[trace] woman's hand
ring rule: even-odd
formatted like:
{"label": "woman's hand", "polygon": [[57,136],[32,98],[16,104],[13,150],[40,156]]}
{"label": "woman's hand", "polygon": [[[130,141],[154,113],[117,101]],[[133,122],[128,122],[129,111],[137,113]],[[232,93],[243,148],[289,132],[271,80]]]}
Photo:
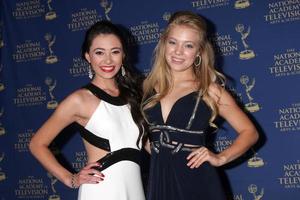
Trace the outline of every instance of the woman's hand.
{"label": "woman's hand", "polygon": [[88,164],[79,171],[78,173],[71,176],[70,182],[69,186],[72,188],[78,188],[80,185],[85,184],[96,184],[104,180],[104,174],[99,171],[95,169],[92,168],[95,167],[99,167],[100,165],[99,163],[95,162]]}
{"label": "woman's hand", "polygon": [[188,155],[187,160],[188,160],[187,167],[188,165],[191,169],[196,168],[197,168],[202,164],[207,161],[208,162],[212,165],[217,167],[222,165],[226,163],[226,158],[224,157],[220,157],[219,155],[215,154],[209,150],[205,147],[201,147],[196,149]]}

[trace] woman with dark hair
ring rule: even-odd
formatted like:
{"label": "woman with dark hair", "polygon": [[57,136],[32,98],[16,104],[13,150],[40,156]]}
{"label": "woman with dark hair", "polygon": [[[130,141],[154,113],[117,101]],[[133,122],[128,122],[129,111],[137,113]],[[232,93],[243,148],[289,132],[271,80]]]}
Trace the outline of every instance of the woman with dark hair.
{"label": "woman with dark hair", "polygon": [[[35,134],[30,143],[30,151],[51,174],[66,185],[72,188],[79,188],[78,200],[94,200],[98,199],[113,200],[141,200],[145,199],[141,178],[139,162],[141,143],[141,139],[143,135],[143,118],[140,111],[140,107],[139,103],[141,99],[140,91],[138,87],[137,78],[130,67],[123,34],[117,26],[108,21],[101,21],[94,24],[86,33],[82,48],[82,56],[90,65],[89,75],[91,82],[82,88],[75,91],[63,100],[52,115]],[[65,168],[59,163],[51,152],[48,147],[57,135],[67,126],[74,122],[78,125],[84,144],[88,158],[87,165],[81,169],[78,173],[73,174]]]}
{"label": "woman with dark hair", "polygon": [[[215,168],[227,164],[247,151],[258,140],[258,134],[254,126],[245,114],[237,105],[234,100],[224,88],[224,76],[214,68],[214,56],[212,47],[208,39],[205,20],[197,14],[187,11],[178,11],[172,15],[166,28],[161,36],[154,53],[154,61],[152,69],[144,82],[144,93],[143,108],[146,119],[150,126],[151,162],[148,195],[149,200],[175,199],[180,200],[223,200],[227,199]],[[225,150],[217,154],[213,153],[208,147],[207,138],[211,127],[217,128],[215,120],[218,115],[224,119],[236,130],[237,136],[234,142]],[[148,142],[148,152],[150,147]]]}

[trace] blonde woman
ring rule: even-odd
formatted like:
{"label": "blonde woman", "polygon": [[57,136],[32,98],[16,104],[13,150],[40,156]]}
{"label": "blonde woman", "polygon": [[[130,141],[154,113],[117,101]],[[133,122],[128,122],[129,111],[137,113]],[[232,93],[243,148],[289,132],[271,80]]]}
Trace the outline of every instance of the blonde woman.
{"label": "blonde woman", "polygon": [[[199,16],[191,12],[180,11],[173,14],[166,29],[162,35],[155,49],[153,68],[144,82],[143,112],[150,128],[150,137],[147,148],[151,153],[151,163],[148,193],[148,200],[174,199],[179,200],[197,200],[201,199],[210,200],[225,200],[226,196],[215,168],[228,163],[245,153],[258,139],[258,134],[255,127],[224,88],[224,76],[214,69],[214,56],[212,47],[207,38],[205,21]],[[206,139],[209,127],[216,127],[214,121],[217,116],[221,116],[235,129],[237,136],[232,145],[222,152],[215,154],[207,148]]]}

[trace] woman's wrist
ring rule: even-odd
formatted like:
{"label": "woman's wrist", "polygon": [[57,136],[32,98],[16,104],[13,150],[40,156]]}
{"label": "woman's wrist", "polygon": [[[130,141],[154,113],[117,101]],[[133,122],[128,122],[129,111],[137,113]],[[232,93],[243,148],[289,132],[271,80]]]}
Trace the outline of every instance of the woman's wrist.
{"label": "woman's wrist", "polygon": [[71,183],[70,181],[71,184],[70,185],[72,189],[76,189],[79,188],[78,175],[79,174],[75,173],[71,175]]}
{"label": "woman's wrist", "polygon": [[225,165],[227,163],[227,159],[225,155],[219,154],[218,157],[218,161],[219,159],[218,165],[219,167]]}

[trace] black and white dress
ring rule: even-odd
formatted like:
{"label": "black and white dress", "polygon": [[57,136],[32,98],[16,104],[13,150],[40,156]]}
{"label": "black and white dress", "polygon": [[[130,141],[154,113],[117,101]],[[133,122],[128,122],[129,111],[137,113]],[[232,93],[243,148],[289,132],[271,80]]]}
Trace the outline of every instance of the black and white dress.
{"label": "black and white dress", "polygon": [[138,139],[139,132],[138,128],[134,122],[130,110],[129,105],[123,101],[120,97],[115,97],[111,96],[104,91],[92,84],[88,84],[85,88],[89,90],[101,100],[98,106],[92,115],[85,127],[79,126],[81,130],[80,133],[84,140],[99,148],[109,152],[106,156],[98,161],[103,166],[97,169],[105,175],[104,180],[97,184],[82,184],[79,189],[78,200],[97,200],[101,199],[108,200],[143,200],[145,199],[141,176],[139,161],[140,157],[140,151],[136,144]]}

